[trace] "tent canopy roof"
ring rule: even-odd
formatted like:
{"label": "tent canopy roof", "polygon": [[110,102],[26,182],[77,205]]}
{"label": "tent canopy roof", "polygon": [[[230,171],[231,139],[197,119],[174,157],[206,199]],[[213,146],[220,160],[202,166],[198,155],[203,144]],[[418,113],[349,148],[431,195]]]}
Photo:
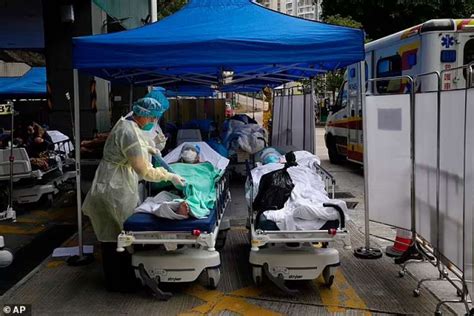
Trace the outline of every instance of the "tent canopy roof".
{"label": "tent canopy roof", "polygon": [[130,83],[148,85],[164,85],[185,82],[206,85],[216,85],[235,84],[257,79],[274,86],[300,78],[313,76],[322,71],[333,70],[364,59],[363,31],[355,29],[316,22],[286,15],[270,10],[248,0],[191,0],[183,9],[159,22],[135,29],[116,33],[74,38],[74,67],[109,80],[125,80]]}
{"label": "tent canopy roof", "polygon": [[41,98],[46,97],[47,92],[46,77],[46,67],[33,67],[21,77],[0,77],[0,97],[5,98]]}

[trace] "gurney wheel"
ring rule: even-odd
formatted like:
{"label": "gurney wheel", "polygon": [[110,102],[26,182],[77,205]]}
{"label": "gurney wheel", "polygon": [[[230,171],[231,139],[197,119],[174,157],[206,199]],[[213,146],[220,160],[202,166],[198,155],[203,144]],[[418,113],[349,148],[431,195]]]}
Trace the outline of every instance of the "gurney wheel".
{"label": "gurney wheel", "polygon": [[253,280],[256,285],[261,285],[262,283],[262,278],[263,274],[262,267],[259,267],[255,266],[253,267],[252,268],[252,276]]}
{"label": "gurney wheel", "polygon": [[325,286],[329,288],[333,285],[334,281],[334,271],[332,271],[336,268],[330,267],[325,267],[323,271],[323,277]]}
{"label": "gurney wheel", "polygon": [[46,195],[46,206],[47,208],[51,208],[53,205],[54,201],[54,197],[52,193]]}
{"label": "gurney wheel", "polygon": [[218,268],[208,268],[207,270],[207,274],[208,288],[212,289],[216,289],[218,284],[220,280],[220,269]]}

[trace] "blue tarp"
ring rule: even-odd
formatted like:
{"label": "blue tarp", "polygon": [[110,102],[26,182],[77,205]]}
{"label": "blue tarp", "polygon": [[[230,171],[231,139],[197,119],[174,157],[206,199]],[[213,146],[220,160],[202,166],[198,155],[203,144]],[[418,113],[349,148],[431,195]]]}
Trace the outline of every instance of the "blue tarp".
{"label": "blue tarp", "polygon": [[286,15],[265,8],[248,0],[191,0],[183,9],[159,22],[135,29],[116,33],[74,38],[74,67],[109,80],[127,80],[132,83],[164,85],[168,83],[184,81],[207,85],[214,84],[223,85],[221,74],[225,71],[233,72],[233,79],[242,84],[246,79],[240,75],[250,75],[252,80],[256,79],[273,86],[302,77],[315,76],[319,71],[333,70],[364,59],[364,35],[362,30],[320,23]]}
{"label": "blue tarp", "polygon": [[47,92],[46,75],[46,67],[33,67],[21,77],[0,77],[0,97],[5,98],[42,98],[46,97]]}
{"label": "blue tarp", "polygon": [[175,87],[170,87],[165,91],[165,95],[168,97],[214,97],[216,93],[216,91],[215,90],[211,88],[206,86],[192,85],[181,85],[183,86]]}

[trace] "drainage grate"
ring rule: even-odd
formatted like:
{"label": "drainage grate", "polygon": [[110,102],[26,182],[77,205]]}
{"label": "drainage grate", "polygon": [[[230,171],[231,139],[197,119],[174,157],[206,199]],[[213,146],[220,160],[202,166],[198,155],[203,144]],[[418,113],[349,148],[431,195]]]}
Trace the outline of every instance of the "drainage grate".
{"label": "drainage grate", "polygon": [[348,198],[354,198],[355,196],[349,192],[336,192],[335,194],[335,198],[339,199]]}
{"label": "drainage grate", "polygon": [[358,204],[358,202],[347,202],[346,200],[346,204],[349,210],[350,209],[354,209]]}

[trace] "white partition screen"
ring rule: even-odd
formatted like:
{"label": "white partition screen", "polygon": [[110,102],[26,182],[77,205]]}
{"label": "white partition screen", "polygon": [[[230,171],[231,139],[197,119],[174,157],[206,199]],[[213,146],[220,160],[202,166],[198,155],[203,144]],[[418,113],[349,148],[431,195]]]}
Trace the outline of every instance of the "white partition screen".
{"label": "white partition screen", "polygon": [[415,190],[416,202],[415,207],[416,217],[416,230],[419,235],[432,244],[436,244],[437,225],[436,202],[436,179],[437,157],[437,102],[438,95],[435,91],[434,93],[424,93],[416,95],[415,104]]}
{"label": "white partition screen", "polygon": [[411,205],[410,192],[411,170],[410,145],[410,95],[391,95],[389,96],[370,96],[366,97],[367,129],[366,135],[368,162],[363,164],[368,170],[368,199],[370,210],[369,216],[371,220],[406,229],[411,229]]}
{"label": "white partition screen", "polygon": [[473,281],[474,275],[473,267],[474,257],[474,250],[473,252],[474,244],[473,242],[474,238],[474,88],[469,90],[467,95],[468,104],[466,116],[467,118],[467,142],[466,150],[467,148],[466,157],[466,194],[465,198],[466,208],[466,214],[465,218],[466,232],[465,257],[465,265],[464,269],[465,277],[471,297],[474,298],[474,285]]}
{"label": "white partition screen", "polygon": [[314,135],[315,131],[314,108],[311,94],[278,96],[274,97],[272,132],[272,146],[291,146],[301,150],[306,150],[314,153],[315,140]]}
{"label": "white partition screen", "polygon": [[441,143],[440,168],[441,172],[440,177],[440,221],[439,234],[440,242],[439,249],[440,253],[459,268],[463,270],[463,198],[463,184],[464,140],[465,94],[465,90],[457,91],[442,91],[441,96]]}

